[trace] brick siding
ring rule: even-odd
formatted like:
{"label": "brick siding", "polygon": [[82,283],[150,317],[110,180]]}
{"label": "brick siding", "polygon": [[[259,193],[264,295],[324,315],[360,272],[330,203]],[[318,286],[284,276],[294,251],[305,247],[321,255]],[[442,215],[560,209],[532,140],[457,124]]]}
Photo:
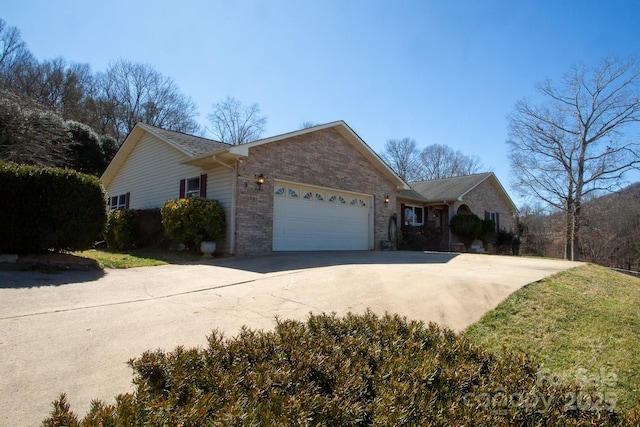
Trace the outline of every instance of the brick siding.
{"label": "brick siding", "polygon": [[511,231],[512,225],[512,216],[514,212],[511,211],[508,202],[501,196],[502,192],[495,187],[491,179],[487,179],[463,197],[463,203],[456,202],[455,209],[453,215],[457,212],[458,207],[464,204],[468,206],[473,213],[477,215],[480,219],[484,219],[484,211],[499,213],[499,227],[507,231]]}
{"label": "brick siding", "polygon": [[[326,129],[250,148],[249,155],[239,163],[236,190],[236,254],[251,254],[271,252],[273,231],[273,181],[277,179],[373,195],[374,211],[374,241],[375,249],[380,249],[380,241],[387,239],[389,218],[395,213],[395,186],[363,155],[335,129]],[[262,173],[267,178],[259,191],[254,177]],[[384,198],[387,194],[391,198],[390,203],[384,203]]]}

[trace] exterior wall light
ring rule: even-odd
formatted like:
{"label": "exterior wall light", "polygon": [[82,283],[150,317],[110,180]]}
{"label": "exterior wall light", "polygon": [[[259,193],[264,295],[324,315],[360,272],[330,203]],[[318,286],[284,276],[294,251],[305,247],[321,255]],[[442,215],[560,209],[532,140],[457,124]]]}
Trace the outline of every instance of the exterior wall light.
{"label": "exterior wall light", "polygon": [[257,187],[258,185],[258,190],[261,190],[262,183],[263,185],[265,181],[265,178],[263,174],[262,173],[259,175],[255,175],[256,181]]}
{"label": "exterior wall light", "polygon": [[390,202],[390,197],[387,195],[386,194],[384,200],[385,204],[389,204]]}

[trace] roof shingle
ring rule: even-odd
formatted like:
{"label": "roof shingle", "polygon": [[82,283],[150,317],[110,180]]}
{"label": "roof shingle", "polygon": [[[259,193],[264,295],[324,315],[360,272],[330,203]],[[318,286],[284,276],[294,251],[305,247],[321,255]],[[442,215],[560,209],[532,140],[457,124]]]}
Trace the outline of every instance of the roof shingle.
{"label": "roof shingle", "polygon": [[413,190],[425,198],[427,202],[448,201],[458,199],[492,175],[492,172],[478,174],[427,181],[413,182],[409,184]]}
{"label": "roof shingle", "polygon": [[160,138],[174,145],[193,157],[217,151],[228,148],[231,145],[201,137],[164,129],[146,124],[138,123],[139,126]]}

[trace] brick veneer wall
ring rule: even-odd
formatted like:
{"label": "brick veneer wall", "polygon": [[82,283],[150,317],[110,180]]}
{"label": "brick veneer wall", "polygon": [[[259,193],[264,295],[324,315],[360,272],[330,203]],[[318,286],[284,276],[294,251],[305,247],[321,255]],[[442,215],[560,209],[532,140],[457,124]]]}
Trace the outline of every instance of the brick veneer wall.
{"label": "brick veneer wall", "polygon": [[514,212],[512,212],[506,200],[500,195],[501,193],[494,185],[491,179],[487,179],[463,197],[463,203],[456,202],[455,210],[451,214],[456,213],[459,206],[463,204],[467,205],[471,210],[475,214],[482,219],[484,219],[484,211],[495,212],[499,213],[500,228],[511,232],[512,224],[512,216]]}
{"label": "brick veneer wall", "polygon": [[[395,213],[395,187],[368,159],[355,149],[353,145],[334,129],[322,130],[250,148],[248,157],[242,160],[238,165],[236,192],[236,254],[251,254],[271,252],[273,231],[273,181],[277,179],[373,195],[374,211],[374,244],[376,249],[380,249],[380,241],[387,239],[389,218]],[[257,189],[255,176],[262,173],[267,178],[261,189]],[[384,204],[384,195],[390,195],[390,203]]]}

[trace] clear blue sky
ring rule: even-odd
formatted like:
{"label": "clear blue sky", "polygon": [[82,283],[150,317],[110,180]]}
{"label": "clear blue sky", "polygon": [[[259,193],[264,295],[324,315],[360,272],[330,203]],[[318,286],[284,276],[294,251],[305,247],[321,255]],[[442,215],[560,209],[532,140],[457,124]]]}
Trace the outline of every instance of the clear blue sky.
{"label": "clear blue sky", "polygon": [[535,96],[535,83],[548,77],[556,80],[574,64],[596,65],[604,56],[627,56],[640,54],[640,0],[485,0],[363,1],[351,0],[243,1],[221,0],[146,1],[0,0],[0,18],[21,30],[23,40],[38,60],[61,56],[71,62],[89,63],[94,71],[104,71],[111,61],[120,58],[148,64],[174,80],[184,94],[191,97],[199,107],[199,122],[205,126],[212,103],[231,95],[245,104],[258,103],[268,118],[266,137],[298,129],[303,122],[323,123],[343,119],[379,154],[388,138],[414,137],[420,147],[438,142],[480,157],[487,169],[493,170],[508,190],[510,169],[506,153],[507,124],[506,117],[518,99]]}

